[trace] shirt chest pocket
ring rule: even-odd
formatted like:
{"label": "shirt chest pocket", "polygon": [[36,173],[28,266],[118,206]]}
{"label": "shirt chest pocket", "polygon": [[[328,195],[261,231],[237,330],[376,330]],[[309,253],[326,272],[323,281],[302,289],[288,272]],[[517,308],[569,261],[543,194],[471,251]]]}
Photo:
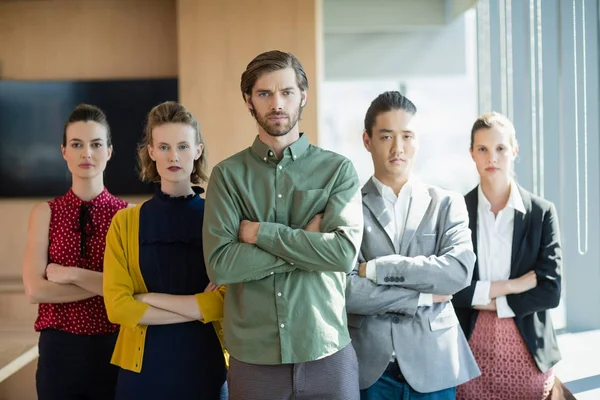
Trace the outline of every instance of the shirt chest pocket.
{"label": "shirt chest pocket", "polygon": [[316,214],[323,213],[327,204],[328,198],[326,189],[312,189],[310,190],[296,190],[293,192],[292,207],[290,221],[291,228],[296,229],[303,229]]}

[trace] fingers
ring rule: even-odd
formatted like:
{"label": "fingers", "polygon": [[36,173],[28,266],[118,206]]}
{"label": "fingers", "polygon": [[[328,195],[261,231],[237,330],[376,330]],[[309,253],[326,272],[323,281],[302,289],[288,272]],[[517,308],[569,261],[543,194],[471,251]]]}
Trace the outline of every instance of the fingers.
{"label": "fingers", "polygon": [[452,295],[433,295],[432,298],[433,303],[442,303],[450,301],[453,297]]}
{"label": "fingers", "polygon": [[322,220],[323,216],[322,212],[321,214],[317,214],[312,218],[308,224],[305,229],[305,231],[314,232],[320,232],[320,227]]}
{"label": "fingers", "polygon": [[311,223],[315,222],[313,223],[319,222],[321,221],[323,217],[323,213],[320,214],[317,214],[311,219],[310,223]]}
{"label": "fingers", "polygon": [[209,282],[209,283],[206,287],[204,291],[205,292],[210,292],[215,290],[219,287],[217,285],[211,282]]}

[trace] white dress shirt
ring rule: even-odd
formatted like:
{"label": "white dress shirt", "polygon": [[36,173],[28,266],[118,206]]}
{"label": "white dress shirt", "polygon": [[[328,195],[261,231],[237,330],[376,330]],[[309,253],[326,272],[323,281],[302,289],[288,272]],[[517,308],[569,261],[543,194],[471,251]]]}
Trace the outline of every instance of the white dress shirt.
{"label": "white dress shirt", "polygon": [[[387,211],[390,216],[390,221],[384,228],[393,243],[396,254],[398,254],[403,236],[411,198],[412,188],[410,180],[404,185],[397,196],[392,189],[384,184],[373,176],[372,178],[375,185],[383,199]],[[376,283],[376,260],[369,260],[366,266],[366,277]],[[421,293],[419,296],[418,306],[431,306],[433,303],[432,298],[432,294],[427,294]]]}
{"label": "white dress shirt", "polygon": [[[491,282],[509,279],[511,270],[512,245],[514,228],[514,215],[515,211],[525,214],[525,207],[517,186],[514,181],[511,183],[509,199],[505,207],[495,216],[491,210],[491,205],[483,193],[481,187],[478,187],[477,234],[477,252],[479,279],[476,284],[471,306],[486,305],[491,302],[490,296]],[[496,297],[497,317],[502,318],[514,318],[515,314],[508,304],[505,296]]]}

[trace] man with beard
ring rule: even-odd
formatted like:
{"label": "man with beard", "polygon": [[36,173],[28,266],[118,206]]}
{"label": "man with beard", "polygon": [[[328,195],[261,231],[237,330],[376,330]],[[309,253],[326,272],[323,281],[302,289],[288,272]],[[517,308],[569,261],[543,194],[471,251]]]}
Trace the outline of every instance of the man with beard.
{"label": "man with beard", "polygon": [[299,118],[307,100],[308,81],[301,64],[291,53],[270,51],[259,55],[249,63],[241,79],[241,91],[247,107],[257,122],[258,135],[251,147],[219,163],[214,169],[208,186],[203,234],[208,274],[214,283],[229,286],[225,299],[224,322],[225,345],[231,355],[228,380],[231,400],[329,399],[352,400],[359,398],[357,359],[348,334],[344,295],[346,276],[354,267],[362,235],[362,213],[358,178],[350,161],[340,155],[313,146],[299,129]]}

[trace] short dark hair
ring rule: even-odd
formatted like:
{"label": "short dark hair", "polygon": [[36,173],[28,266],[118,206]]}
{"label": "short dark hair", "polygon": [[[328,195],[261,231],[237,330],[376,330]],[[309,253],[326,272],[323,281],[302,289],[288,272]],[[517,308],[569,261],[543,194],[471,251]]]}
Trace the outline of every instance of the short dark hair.
{"label": "short dark hair", "polygon": [[[298,59],[292,53],[275,50],[271,50],[260,54],[253,59],[247,66],[241,77],[241,81],[240,88],[245,102],[246,100],[245,95],[251,96],[256,81],[265,73],[272,72],[292,67],[296,75],[296,83],[301,91],[306,92],[309,86],[307,77],[302,65]],[[254,117],[254,109],[250,111]]]}
{"label": "short dark hair", "polygon": [[364,121],[364,129],[370,138],[372,135],[372,129],[375,124],[377,116],[383,113],[394,110],[403,110],[411,114],[416,114],[417,110],[416,106],[406,97],[397,91],[386,91],[375,98],[371,103],[366,113]]}
{"label": "short dark hair", "polygon": [[102,110],[96,106],[87,104],[79,104],[71,113],[64,127],[63,134],[63,141],[62,145],[66,147],[67,137],[67,129],[70,124],[78,122],[88,122],[90,121],[95,122],[106,128],[107,144],[109,148],[112,144],[110,127],[106,116]]}

